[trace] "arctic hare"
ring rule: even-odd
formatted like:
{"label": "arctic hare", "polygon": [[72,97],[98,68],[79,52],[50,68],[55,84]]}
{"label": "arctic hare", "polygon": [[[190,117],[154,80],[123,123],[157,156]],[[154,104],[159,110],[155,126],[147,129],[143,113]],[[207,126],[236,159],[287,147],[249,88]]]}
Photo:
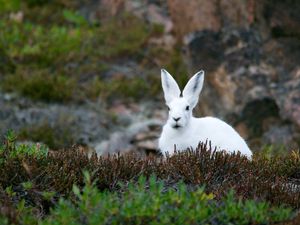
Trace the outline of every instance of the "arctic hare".
{"label": "arctic hare", "polygon": [[198,97],[202,89],[204,78],[204,71],[202,70],[196,73],[188,82],[182,92],[180,90],[178,85],[174,79],[166,70],[162,69],[161,72],[161,81],[165,100],[169,110],[169,117],[166,124],[164,126],[159,141],[159,148],[164,155],[167,151],[171,156],[174,152],[174,148],[178,151],[186,150],[190,147],[194,149],[198,146],[199,142],[211,141],[212,147],[217,149],[217,151],[225,151],[231,153],[239,151],[244,155],[251,159],[252,153],[243,138],[228,124],[218,118],[210,117],[197,118],[193,117],[192,112],[198,101]]}

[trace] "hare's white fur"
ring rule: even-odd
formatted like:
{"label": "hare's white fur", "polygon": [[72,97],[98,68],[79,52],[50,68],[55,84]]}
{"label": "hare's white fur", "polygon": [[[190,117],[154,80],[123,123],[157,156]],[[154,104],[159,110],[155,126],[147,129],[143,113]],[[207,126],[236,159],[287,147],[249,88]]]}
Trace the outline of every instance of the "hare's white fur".
{"label": "hare's white fur", "polygon": [[159,148],[163,154],[168,152],[171,156],[175,151],[181,151],[190,148],[194,149],[198,146],[199,142],[211,141],[212,147],[217,149],[217,151],[225,151],[231,153],[240,151],[240,153],[251,159],[252,153],[243,138],[229,125],[223,121],[217,118],[209,117],[197,118],[193,117],[192,112],[193,108],[197,105],[199,95],[202,89],[204,78],[204,71],[200,71],[191,78],[186,85],[182,93],[181,92],[175,80],[166,70],[162,69],[161,72],[161,76],[162,86],[166,103],[169,109],[169,117],[166,124],[164,126],[159,141]]}

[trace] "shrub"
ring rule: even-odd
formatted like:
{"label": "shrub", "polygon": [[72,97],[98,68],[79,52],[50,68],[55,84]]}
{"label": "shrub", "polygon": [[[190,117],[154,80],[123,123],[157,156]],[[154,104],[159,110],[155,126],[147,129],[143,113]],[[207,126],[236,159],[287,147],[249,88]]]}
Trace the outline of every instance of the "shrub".
{"label": "shrub", "polygon": [[67,125],[61,124],[57,124],[53,126],[50,126],[50,124],[45,122],[39,125],[26,127],[23,128],[19,131],[18,136],[20,140],[30,140],[36,142],[42,142],[42,143],[47,145],[50,149],[60,149],[62,148],[71,146],[74,142],[74,137],[72,132],[71,129],[69,129]]}
{"label": "shrub", "polygon": [[[270,207],[278,207],[285,206],[299,209],[300,197],[299,186],[300,156],[296,151],[289,155],[285,155],[272,158],[256,155],[252,161],[248,161],[245,157],[238,155],[230,155],[211,151],[207,143],[199,145],[198,149],[178,153],[165,159],[149,157],[144,159],[132,154],[107,156],[107,158],[98,157],[94,154],[90,157],[75,146],[71,148],[39,155],[41,149],[37,147],[33,149],[25,145],[18,152],[15,143],[16,139],[14,135],[9,134],[0,149],[1,168],[0,173],[0,193],[6,189],[15,194],[4,201],[6,206],[14,208],[9,211],[14,215],[15,206],[25,200],[25,205],[33,207],[36,213],[43,216],[49,214],[49,208],[57,204],[58,198],[63,196],[67,199],[74,200],[72,189],[74,184],[80,189],[85,188],[84,177],[81,170],[87,170],[90,174],[90,180],[101,193],[109,191],[121,196],[129,187],[123,184],[139,184],[138,177],[143,176],[149,179],[154,173],[157,183],[164,182],[163,192],[170,190],[179,190],[183,181],[186,185],[187,190],[192,193],[204,186],[204,193],[212,193],[216,202],[220,203],[219,207],[223,207],[224,202],[231,190],[235,192],[235,199],[243,203],[233,203],[234,212],[223,212],[224,218],[220,216],[222,220],[227,220],[227,214],[239,215],[239,210],[244,210],[249,206],[249,215],[259,209],[263,212],[268,213]],[[264,215],[256,213],[255,221],[266,217]],[[68,207],[64,204],[65,210],[77,207],[77,203]],[[137,217],[129,217],[130,221],[142,221]],[[248,203],[245,206],[241,204],[255,198],[256,202]],[[258,201],[267,203],[256,204]],[[145,197],[147,201],[154,201]],[[73,211],[66,211],[72,215]]]}
{"label": "shrub", "polygon": [[155,96],[159,93],[160,89],[160,81],[158,80],[158,76],[154,77],[148,77],[147,81],[144,79],[138,77],[132,78],[116,78],[112,80],[106,81],[108,80],[102,80],[98,78],[94,79],[88,87],[86,87],[86,93],[89,98],[93,99],[97,97],[102,97],[100,98],[109,100],[117,98],[119,96],[126,96],[127,99],[132,99],[136,100],[144,98],[146,92],[148,96]]}
{"label": "shrub", "polygon": [[[22,158],[28,156],[32,156],[37,158],[46,157],[48,153],[48,148],[45,146],[41,144],[15,144],[16,138],[17,137],[15,133],[11,130],[10,129],[7,133],[6,138],[4,145],[0,146],[0,154],[3,156],[3,155],[7,155],[6,157],[10,158],[14,158],[18,157]],[[2,159],[2,163],[4,159],[3,157],[0,159],[0,163]]]}
{"label": "shrub", "polygon": [[4,78],[2,86],[5,91],[16,91],[20,93],[25,96],[29,97],[35,100],[40,100],[48,102],[58,101],[59,102],[64,102],[68,101],[72,98],[73,94],[73,90],[75,86],[75,81],[71,78],[65,76],[59,75],[53,75],[47,74],[47,71],[36,71],[32,74],[28,71],[23,71],[23,73],[17,71],[17,74],[13,74],[9,75]]}
{"label": "shrub", "polygon": [[252,200],[242,201],[234,198],[234,192],[229,192],[220,202],[213,199],[214,195],[205,193],[204,188],[198,188],[193,191],[189,191],[184,183],[178,184],[178,190],[172,189],[164,190],[165,183],[157,181],[155,177],[151,176],[148,183],[144,177],[140,177],[137,183],[129,183],[122,194],[107,192],[100,192],[91,181],[89,175],[86,174],[85,185],[81,191],[77,186],[73,186],[73,191],[76,196],[77,201],[73,202],[66,200],[61,200],[58,205],[41,224],[49,224],[57,223],[66,224],[71,217],[74,224],[144,224],[239,224],[266,223],[285,220],[291,218],[291,209],[280,207],[281,208],[273,207],[264,202],[256,202]]}
{"label": "shrub", "polygon": [[[144,93],[138,90],[145,90],[152,91],[153,82],[147,82],[143,79],[112,78],[108,85],[101,76],[112,60],[133,58],[138,61],[140,57],[145,58],[143,47],[151,36],[157,35],[158,30],[155,25],[149,25],[132,15],[125,13],[100,25],[87,24],[82,16],[70,9],[64,9],[63,13],[64,19],[69,22],[65,24],[50,22],[46,26],[29,20],[18,22],[6,18],[0,19],[0,55],[7,63],[0,63],[0,70],[5,72],[1,84],[2,88],[6,91],[14,91],[36,100],[65,102],[75,99],[79,96],[94,98],[100,96],[131,98],[145,97]],[[98,82],[94,83],[95,75],[100,78]],[[37,7],[43,9],[43,5]],[[151,94],[157,94],[156,90]]]}
{"label": "shrub", "polygon": [[[56,206],[51,209],[49,214],[42,219],[39,219],[39,224],[144,224],[266,224],[272,222],[284,221],[290,219],[292,215],[292,209],[285,207],[273,207],[265,202],[259,202],[252,200],[247,200],[243,201],[236,198],[233,191],[231,191],[219,200],[214,199],[214,195],[205,193],[204,188],[199,187],[191,192],[184,183],[179,183],[176,189],[171,188],[165,189],[166,184],[152,175],[147,182],[145,177],[140,177],[137,182],[132,182],[125,184],[121,184],[122,192],[102,192],[97,189],[95,182],[92,182],[89,173],[85,173],[85,184],[82,189],[75,185],[73,187],[73,200],[61,198]],[[15,209],[8,204],[9,200],[5,204],[12,209],[10,213],[0,211],[2,221],[7,223],[8,221],[23,224],[37,224],[38,218],[33,212],[34,208],[30,207],[24,208],[25,204],[22,200]],[[14,193],[10,191],[6,191],[5,197]]]}
{"label": "shrub", "polygon": [[[234,189],[237,195],[244,199],[258,199],[263,201],[267,201],[273,205],[285,204],[295,208],[299,207],[300,194],[297,190],[297,181],[299,181],[300,162],[300,158],[298,154],[275,158],[271,160],[262,158],[256,158],[252,161],[248,161],[246,158],[239,155],[229,155],[216,152],[212,154],[207,145],[203,144],[195,151],[188,151],[176,154],[164,160],[153,158],[142,159],[134,155],[114,155],[107,158],[98,157],[94,154],[90,158],[75,146],[72,148],[58,151],[42,158],[38,158],[33,155],[27,155],[21,158],[10,157],[9,152],[13,151],[12,144],[2,146],[1,155],[3,168],[0,172],[0,185],[4,188],[12,185],[12,179],[15,186],[29,179],[33,179],[33,184],[42,190],[47,191],[54,190],[61,194],[68,195],[72,189],[72,184],[83,185],[82,169],[86,170],[93,174],[92,179],[97,180],[96,184],[99,190],[105,190],[116,191],[120,188],[119,183],[134,180],[141,175],[148,177],[152,174],[156,175],[158,179],[165,180],[169,186],[175,185],[181,180],[188,185],[192,189],[200,185],[205,185],[206,191],[214,194],[216,199],[222,198],[230,189]],[[26,169],[25,164],[30,166],[30,170]]]}

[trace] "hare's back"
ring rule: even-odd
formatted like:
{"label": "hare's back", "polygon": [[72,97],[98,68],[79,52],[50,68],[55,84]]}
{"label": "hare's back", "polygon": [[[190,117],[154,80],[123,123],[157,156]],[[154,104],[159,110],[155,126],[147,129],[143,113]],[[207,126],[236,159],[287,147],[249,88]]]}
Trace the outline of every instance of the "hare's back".
{"label": "hare's back", "polygon": [[226,150],[232,152],[239,150],[243,154],[248,155],[252,155],[251,151],[242,137],[238,133],[235,129],[225,122],[217,118],[211,117],[200,118],[196,119],[195,123],[195,129],[197,129],[196,133],[200,134],[202,139],[204,138],[212,142],[212,144],[222,150]]}
{"label": "hare's back", "polygon": [[235,132],[235,130],[228,124],[222,120],[214,117],[204,117],[200,118],[196,118],[194,122],[199,126],[203,128],[205,128],[205,130],[210,131],[208,130],[214,131],[218,131],[226,130],[230,132]]}

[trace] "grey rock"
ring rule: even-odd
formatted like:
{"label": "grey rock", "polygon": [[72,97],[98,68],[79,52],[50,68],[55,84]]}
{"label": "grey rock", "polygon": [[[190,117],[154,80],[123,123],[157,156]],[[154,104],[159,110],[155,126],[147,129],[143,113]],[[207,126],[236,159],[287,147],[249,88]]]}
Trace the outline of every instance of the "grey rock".
{"label": "grey rock", "polygon": [[8,129],[12,129],[18,132],[23,128],[27,128],[34,127],[46,124],[53,129],[61,130],[68,129],[72,135],[75,143],[89,144],[107,138],[109,133],[113,126],[107,127],[106,125],[111,120],[110,115],[105,110],[101,109],[101,106],[97,106],[97,110],[89,105],[88,104],[80,105],[71,104],[69,105],[55,104],[35,103],[28,100],[30,104],[18,104],[21,102],[26,102],[21,99],[12,101],[6,101],[7,99],[4,94],[0,94],[0,134],[3,136]]}
{"label": "grey rock", "polygon": [[294,132],[291,126],[286,125],[281,126],[273,125],[263,134],[264,143],[268,144],[283,145],[287,145],[293,141],[293,134]]}
{"label": "grey rock", "polygon": [[[219,117],[226,120],[234,125],[244,121],[250,132],[248,136],[251,144],[251,138],[263,137],[262,142],[267,141],[267,142],[276,144],[279,139],[282,143],[293,146],[299,137],[300,123],[300,82],[299,69],[296,62],[300,62],[300,55],[294,49],[300,49],[300,44],[291,39],[285,41],[283,46],[282,40],[267,39],[266,41],[257,30],[240,28],[238,29],[228,28],[218,32],[214,31],[198,31],[188,37],[186,44],[186,52],[185,57],[191,71],[195,72],[203,68],[206,72],[205,85],[201,94],[201,100],[199,106],[199,110],[202,115],[211,115]],[[262,127],[265,120],[275,116],[278,121],[278,127],[270,129]]]}
{"label": "grey rock", "polygon": [[[159,136],[160,130],[162,123],[160,120],[152,119],[151,120],[141,121],[136,122],[127,128],[122,131],[118,131],[111,134],[109,139],[99,143],[99,144],[95,145],[96,154],[100,155],[111,154],[120,152],[121,153],[125,153],[131,151],[138,152],[142,154],[146,154],[146,150],[151,150],[155,151],[157,147],[157,139]],[[143,140],[140,139],[141,136],[143,136]]]}

